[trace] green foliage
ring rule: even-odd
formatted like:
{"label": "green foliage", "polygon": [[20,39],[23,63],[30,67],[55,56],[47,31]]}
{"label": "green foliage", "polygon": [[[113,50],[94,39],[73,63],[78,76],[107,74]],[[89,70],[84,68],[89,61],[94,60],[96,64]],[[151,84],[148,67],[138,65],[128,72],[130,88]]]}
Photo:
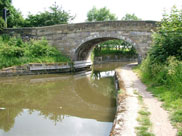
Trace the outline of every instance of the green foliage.
{"label": "green foliage", "polygon": [[152,92],[153,95],[159,98],[159,100],[163,101],[164,102],[163,107],[168,110],[171,111],[171,119],[173,123],[179,130],[182,129],[182,115],[181,113],[182,105],[181,106],[182,101],[182,61],[178,61],[175,57],[169,57],[167,60],[166,64],[150,64],[150,59],[148,56],[144,61],[140,67],[140,70],[142,81],[148,85],[148,90]]}
{"label": "green foliage", "polygon": [[6,27],[6,24],[2,17],[0,17],[0,31]]}
{"label": "green foliage", "polygon": [[7,27],[19,27],[23,26],[24,22],[24,19],[20,11],[16,9],[12,6],[10,6],[8,10],[9,10],[10,14],[7,18]]}
{"label": "green foliage", "polygon": [[182,130],[179,130],[177,134],[177,136],[182,136]]}
{"label": "green foliage", "polygon": [[88,10],[87,17],[87,21],[91,22],[100,21],[108,21],[117,20],[117,16],[116,18],[115,14],[110,13],[110,10],[105,7],[100,9],[98,9],[95,7],[93,7],[89,12]]}
{"label": "green foliage", "polygon": [[[10,7],[12,0],[0,0],[0,9],[6,8]],[[2,17],[2,11],[0,14]]]}
{"label": "green foliage", "polygon": [[[64,10],[56,4],[56,3],[51,6],[50,5],[49,11],[45,11],[35,15],[30,14],[27,16],[29,17],[24,20],[24,19],[22,16],[21,12],[17,10],[12,6],[11,1],[12,0],[0,0],[0,9],[6,8],[8,11],[10,15],[7,18],[7,27],[33,27],[46,26],[58,24],[63,24],[67,23],[72,20],[74,19],[74,17],[70,15],[70,13]],[[0,12],[0,29],[1,29],[5,27],[4,23],[1,18],[2,16],[2,12]]]}
{"label": "green foliage", "polygon": [[174,112],[172,118],[173,121],[178,122],[182,122],[182,110],[177,110],[179,111]]}
{"label": "green foliage", "polygon": [[182,107],[181,103],[182,103],[182,51],[182,10],[178,10],[174,7],[173,7],[171,12],[169,15],[165,14],[163,19],[157,30],[158,31],[154,33],[153,38],[153,45],[151,48],[147,57],[142,63],[139,69],[140,69],[140,75],[142,79],[142,81],[146,83],[148,86],[148,90],[152,92],[154,96],[158,97],[160,100],[164,102],[163,107],[170,111],[171,111],[171,120],[173,123],[177,128],[179,130],[178,135],[180,136],[181,135],[182,125],[182,110],[181,112]]}
{"label": "green foliage", "polygon": [[179,10],[174,7],[173,7],[170,14],[169,15],[165,14],[157,30],[158,31],[154,33],[153,38],[153,46],[149,53],[150,54],[150,58],[152,63],[160,63],[158,62],[164,63],[170,55],[171,56],[175,56],[178,60],[182,60],[182,10]]}
{"label": "green foliage", "polygon": [[127,57],[131,57],[136,56],[137,53],[136,52],[135,48],[129,43],[125,41],[121,40],[111,40],[107,41],[97,45],[94,49],[94,54],[97,58],[97,56],[110,55],[110,54],[117,55],[122,55]]}
{"label": "green foliage", "polygon": [[[19,27],[23,25],[24,21],[24,20],[20,11],[16,10],[13,6],[12,7],[11,0],[0,0],[0,9],[6,8],[8,11],[10,15],[7,17],[7,27]],[[2,17],[2,10],[0,13],[0,17]],[[2,21],[0,21],[0,26],[2,23]]]}
{"label": "green foliage", "polygon": [[58,24],[63,24],[67,23],[75,18],[69,14],[71,13],[65,11],[65,9],[64,11],[61,6],[60,8],[56,3],[49,7],[49,10],[51,11],[45,11],[35,15],[31,15],[33,14],[28,15],[28,19],[27,17],[25,20],[24,26],[27,27],[33,27],[46,26]]}
{"label": "green foliage", "polygon": [[131,21],[136,21],[141,20],[141,19],[137,17],[134,13],[132,14],[128,14],[128,13],[120,20]]}
{"label": "green foliage", "polygon": [[50,46],[46,40],[45,39],[39,40],[32,40],[28,42],[23,42],[21,38],[12,37],[6,36],[8,35],[4,35],[0,37],[0,68],[7,67],[15,65],[19,65],[23,64],[37,62],[35,63],[50,62],[65,62],[69,61],[69,59],[63,55],[55,48]]}

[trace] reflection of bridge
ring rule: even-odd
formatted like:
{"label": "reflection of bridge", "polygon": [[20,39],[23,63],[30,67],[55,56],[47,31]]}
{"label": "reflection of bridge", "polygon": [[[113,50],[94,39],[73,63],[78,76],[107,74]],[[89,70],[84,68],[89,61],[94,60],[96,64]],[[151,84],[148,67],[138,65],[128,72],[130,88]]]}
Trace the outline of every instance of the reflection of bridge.
{"label": "reflection of bridge", "polygon": [[45,37],[49,42],[51,44],[58,48],[61,51],[72,58],[72,60],[86,60],[89,56],[89,54],[93,47],[97,44],[101,42],[108,41],[106,40],[119,39],[124,40],[130,43],[135,47],[137,51],[140,56],[144,56],[149,47],[151,43],[151,34],[152,34],[151,30],[155,30],[156,26],[156,22],[152,21],[109,21],[105,22],[91,22],[87,23],[69,24],[49,26],[47,27],[30,28],[8,29],[4,30],[4,33],[15,34],[13,35],[19,34],[24,38],[36,38],[40,39],[41,37]]}
{"label": "reflection of bridge", "polygon": [[[3,97],[0,101],[0,107],[5,107],[6,109],[0,111],[1,115],[3,115],[3,119],[0,116],[0,127],[6,125],[2,123],[7,123],[6,119],[11,120],[7,122],[14,124],[14,120],[17,115],[23,111],[23,109],[30,109],[30,111],[35,110],[40,111],[41,115],[48,117],[51,119],[59,119],[65,115],[75,116],[77,117],[94,119],[100,121],[109,122],[113,122],[113,116],[115,113],[115,99],[102,94],[99,90],[101,88],[94,88],[90,80],[84,76],[86,75],[84,74],[73,76],[57,76],[47,75],[46,77],[42,76],[38,77],[36,76],[20,77],[17,79],[13,78],[9,78],[6,80],[0,80],[0,92],[7,86],[12,90],[5,91],[2,93],[8,93],[1,96]],[[9,98],[4,98],[3,96],[7,96]],[[87,77],[90,73],[87,73]],[[13,126],[10,123],[9,126]]]}
{"label": "reflection of bridge", "polygon": [[[97,93],[98,89],[93,87],[88,78],[84,76],[90,77],[91,73],[92,72],[82,72],[82,73],[72,76],[74,77],[70,76],[58,77],[54,78],[54,82],[60,83],[59,82],[63,80],[65,81],[63,82],[68,82],[72,81],[69,86],[67,86],[62,90],[60,95],[57,95],[53,100],[52,99],[48,105],[53,105],[53,107],[49,107],[48,109],[54,113],[55,111],[60,114],[63,115],[68,115],[75,116],[83,118],[88,118],[98,120],[98,121],[111,122],[113,121],[112,115],[116,114],[115,113],[115,102],[114,98],[111,98],[107,96],[105,96],[101,93]],[[39,78],[38,80],[42,82],[44,80],[42,77],[41,81]],[[46,82],[50,79],[46,78]],[[30,80],[32,81],[36,81],[37,79],[33,79],[35,80]],[[110,105],[111,106],[113,107],[111,109]],[[52,79],[53,81],[53,78],[49,78]],[[85,90],[82,89],[85,88]],[[59,105],[62,104],[64,105]]]}

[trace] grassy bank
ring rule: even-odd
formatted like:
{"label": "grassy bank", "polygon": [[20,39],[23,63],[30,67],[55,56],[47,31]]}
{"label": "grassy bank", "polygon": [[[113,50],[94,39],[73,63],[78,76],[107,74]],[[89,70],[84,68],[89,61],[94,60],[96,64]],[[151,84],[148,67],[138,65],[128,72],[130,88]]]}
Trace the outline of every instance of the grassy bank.
{"label": "grassy bank", "polygon": [[22,41],[22,39],[21,38],[11,37],[7,35],[4,35],[0,36],[0,69],[16,65],[20,65],[30,63],[46,63],[63,62],[67,62],[71,60],[67,57],[63,55],[55,48],[49,45],[47,41],[45,39],[39,40],[31,40],[27,42]]}
{"label": "grassy bank", "polygon": [[182,61],[179,61],[174,58],[176,57],[171,57],[167,60],[166,64],[158,64],[150,65],[149,58],[148,58],[142,63],[143,64],[134,69],[138,74],[143,82],[147,85],[149,91],[156,97],[161,101],[163,102],[163,107],[170,112],[170,119],[172,123],[178,130],[178,136],[182,136]]}
{"label": "grassy bank", "polygon": [[182,9],[179,10],[174,6],[169,14],[164,14],[163,18],[160,23],[160,24],[157,28],[155,33],[153,33],[153,42],[151,47],[148,53],[148,55],[142,63],[136,70],[139,74],[139,75],[142,80],[147,86],[149,91],[160,100],[163,101],[163,107],[169,111],[172,124],[178,129],[178,136],[182,136],[182,17]]}

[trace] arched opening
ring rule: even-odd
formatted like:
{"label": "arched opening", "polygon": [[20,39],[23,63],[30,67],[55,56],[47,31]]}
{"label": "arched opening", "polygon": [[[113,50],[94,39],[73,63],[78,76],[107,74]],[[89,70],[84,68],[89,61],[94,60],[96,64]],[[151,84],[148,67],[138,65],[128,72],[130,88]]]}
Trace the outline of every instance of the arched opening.
{"label": "arched opening", "polygon": [[123,41],[119,43],[123,43],[123,46],[122,44],[120,45],[116,45],[114,50],[120,50],[120,53],[127,44],[129,50],[129,48],[131,48],[135,49],[136,53],[140,52],[139,51],[139,50],[136,45],[135,43],[131,42],[131,40],[127,40],[123,38],[107,37],[103,37],[99,38],[99,37],[97,38],[93,38],[90,40],[88,40],[84,42],[76,49],[74,57],[74,60],[78,61],[87,60],[91,60],[91,53],[95,47],[99,48],[99,45],[103,47],[105,46],[107,48],[112,46],[109,47],[109,45],[104,45],[101,43],[106,43],[107,40],[107,42],[110,41]]}

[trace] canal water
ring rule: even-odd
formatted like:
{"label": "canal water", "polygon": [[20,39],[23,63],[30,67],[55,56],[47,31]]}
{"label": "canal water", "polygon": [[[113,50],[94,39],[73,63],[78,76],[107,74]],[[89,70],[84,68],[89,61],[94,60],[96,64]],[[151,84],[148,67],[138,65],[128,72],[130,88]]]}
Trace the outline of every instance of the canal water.
{"label": "canal water", "polygon": [[74,74],[56,74],[44,75],[26,76],[14,77],[0,78],[0,136],[106,136],[110,133],[116,110],[116,101],[115,99],[116,95],[113,76],[114,74],[114,69],[122,65],[121,63],[115,63],[111,64],[95,65],[93,72],[85,72]]}

